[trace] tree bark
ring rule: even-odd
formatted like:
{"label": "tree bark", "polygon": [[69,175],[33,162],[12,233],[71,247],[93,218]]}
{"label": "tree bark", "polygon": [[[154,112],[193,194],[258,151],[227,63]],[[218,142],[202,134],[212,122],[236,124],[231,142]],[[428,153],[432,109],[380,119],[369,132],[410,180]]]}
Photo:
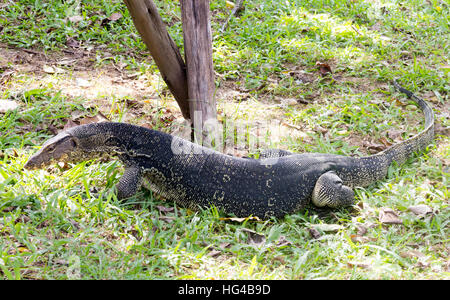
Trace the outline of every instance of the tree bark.
{"label": "tree bark", "polygon": [[216,117],[216,105],[214,97],[214,87],[215,89],[212,55],[212,39],[210,19],[210,9],[209,0],[180,0],[183,27],[185,58],[187,69],[187,76],[189,103],[191,119],[193,123],[195,132],[195,137],[201,139],[205,136],[207,129],[207,123],[215,123]]}
{"label": "tree bark", "polygon": [[185,119],[189,120],[191,117],[189,106],[190,106],[188,99],[193,99],[188,93],[188,86],[187,81],[186,66],[176,45],[168,33],[166,27],[161,18],[153,1],[149,0],[124,0],[132,18],[135,26],[153,58],[160,71],[163,78],[178,104]]}

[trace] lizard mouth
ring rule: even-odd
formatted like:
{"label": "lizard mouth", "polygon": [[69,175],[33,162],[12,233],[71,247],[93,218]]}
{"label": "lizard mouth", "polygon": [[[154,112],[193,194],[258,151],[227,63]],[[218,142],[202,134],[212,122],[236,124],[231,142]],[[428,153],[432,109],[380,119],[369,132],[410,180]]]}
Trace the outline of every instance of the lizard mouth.
{"label": "lizard mouth", "polygon": [[35,158],[32,156],[25,164],[23,169],[32,170],[38,169],[42,167],[42,164],[37,162]]}
{"label": "lizard mouth", "polygon": [[72,156],[77,152],[76,150],[77,146],[72,136],[65,133],[63,133],[58,135],[46,142],[38,152],[30,157],[28,161],[24,164],[24,169],[33,170],[43,168],[49,166],[56,162],[65,161],[70,161]]}

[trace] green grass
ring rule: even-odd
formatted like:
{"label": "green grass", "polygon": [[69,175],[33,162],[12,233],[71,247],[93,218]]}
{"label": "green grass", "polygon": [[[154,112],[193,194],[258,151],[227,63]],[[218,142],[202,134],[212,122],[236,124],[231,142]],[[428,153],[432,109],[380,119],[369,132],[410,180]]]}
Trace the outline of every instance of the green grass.
{"label": "green grass", "polygon": [[[311,207],[280,219],[234,221],[214,208],[192,211],[163,200],[145,189],[126,203],[119,202],[112,191],[123,169],[119,163],[86,162],[70,167],[57,165],[46,170],[27,171],[22,168],[27,159],[57,129],[61,129],[74,112],[89,116],[96,113],[83,105],[87,99],[66,96],[60,88],[44,83],[37,89],[27,88],[27,82],[34,80],[32,74],[22,72],[13,75],[10,81],[24,83],[20,90],[1,86],[1,98],[21,103],[18,109],[0,115],[0,278],[9,279],[199,279],[450,279],[449,252],[449,139],[439,131],[436,140],[425,153],[411,157],[405,165],[391,168],[388,178],[369,187],[356,189],[358,203],[354,207],[335,211],[321,210]],[[218,86],[232,83],[234,87],[249,90],[251,100],[275,103],[275,96],[310,100],[309,104],[290,105],[280,109],[279,118],[306,131],[307,138],[283,137],[279,146],[294,151],[328,152],[350,155],[365,155],[367,150],[362,141],[371,143],[386,139],[389,130],[403,130],[402,138],[423,128],[421,112],[414,106],[397,103],[405,98],[388,90],[388,82],[395,77],[408,88],[430,100],[441,128],[448,128],[449,67],[449,6],[443,1],[247,1],[242,15],[231,20],[224,33],[218,31],[228,14],[224,1],[212,1],[214,40],[214,61]],[[80,43],[79,51],[87,51],[96,68],[123,61],[127,70],[157,75],[122,1],[21,1],[0,1],[0,42],[17,48],[30,48],[52,54],[71,49],[67,40],[74,39]],[[183,47],[178,1],[155,1],[177,45]],[[379,222],[379,212],[386,207],[394,209],[403,223],[390,225]],[[125,99],[113,98],[111,104],[121,107],[108,113],[110,120],[123,120]],[[434,212],[420,218],[409,211],[407,207],[426,203]],[[333,78],[323,78],[317,73],[317,60],[332,66]],[[245,103],[237,103],[236,112],[243,118],[252,112],[243,110]],[[171,121],[156,124],[159,129],[170,131]],[[104,21],[115,12],[123,16],[115,21]],[[161,119],[165,111],[153,109],[155,119]],[[72,16],[83,16],[82,21],[72,22],[67,19]],[[162,96],[164,87],[150,81]],[[295,70],[304,72],[300,80],[291,73]]]}

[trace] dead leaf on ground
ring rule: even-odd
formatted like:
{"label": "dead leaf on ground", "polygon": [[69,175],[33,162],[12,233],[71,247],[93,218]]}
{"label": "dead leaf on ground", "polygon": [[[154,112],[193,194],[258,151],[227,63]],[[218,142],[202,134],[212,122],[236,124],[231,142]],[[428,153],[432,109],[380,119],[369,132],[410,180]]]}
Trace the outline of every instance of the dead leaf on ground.
{"label": "dead leaf on ground", "polygon": [[18,207],[14,206],[7,206],[9,207],[5,207],[0,210],[1,212],[5,212],[6,213],[11,212]]}
{"label": "dead leaf on ground", "polygon": [[401,134],[405,131],[397,129],[393,129],[388,131],[387,132],[387,137],[395,141],[397,141],[401,138]]}
{"label": "dead leaf on ground", "polygon": [[328,76],[326,75],[332,74],[332,72],[331,68],[327,63],[317,62],[316,65],[317,66],[319,67],[319,74],[323,77]]}
{"label": "dead leaf on ground", "polygon": [[109,122],[109,121],[105,115],[100,112],[99,112],[94,116],[88,116],[80,117],[76,116],[72,119],[68,119],[66,123],[63,128],[63,132],[64,131],[76,126],[90,124],[92,123]]}
{"label": "dead leaf on ground", "polygon": [[50,74],[54,74],[55,73],[55,69],[54,71],[53,67],[46,65],[43,66],[43,71],[46,73]]}
{"label": "dead leaf on ground", "polygon": [[0,98],[0,113],[4,113],[8,111],[13,110],[19,107],[19,104],[16,102],[12,100],[1,100]]}
{"label": "dead leaf on ground", "polygon": [[351,234],[350,237],[351,241],[355,243],[360,243],[373,242],[377,240],[377,238],[373,237],[368,237],[357,234]]}
{"label": "dead leaf on ground", "polygon": [[206,255],[212,257],[216,257],[220,255],[221,254],[223,253],[219,250],[212,250]]}
{"label": "dead leaf on ground", "polygon": [[159,210],[157,211],[159,211],[163,213],[170,212],[174,211],[174,207],[167,207],[159,205],[155,207]]}
{"label": "dead leaf on ground", "polygon": [[81,78],[77,78],[75,79],[77,86],[82,87],[90,87],[92,85],[88,80]]}
{"label": "dead leaf on ground", "polygon": [[356,225],[357,230],[357,234],[360,235],[365,235],[367,233],[368,229],[365,225],[359,224]]}
{"label": "dead leaf on ground", "polygon": [[58,67],[57,67],[46,65],[43,66],[43,71],[48,74],[55,74],[64,73],[65,71],[65,70]]}
{"label": "dead leaf on ground", "polygon": [[417,260],[417,262],[416,266],[420,268],[426,268],[430,267],[430,262],[428,261],[429,257],[426,256],[426,255],[419,251],[414,249],[412,250],[403,251],[399,253],[400,257],[404,258],[415,259]]}
{"label": "dead leaf on ground", "polygon": [[375,31],[380,31],[381,27],[382,29],[383,24],[380,22],[378,22],[376,23],[370,27],[370,30]]}
{"label": "dead leaf on ground", "polygon": [[110,22],[114,22],[122,18],[122,14],[120,13],[114,13],[109,16],[109,17],[102,19],[100,26],[106,26],[106,25],[110,26],[109,24]]}
{"label": "dead leaf on ground", "polygon": [[432,213],[433,211],[429,206],[422,204],[417,205],[408,207],[408,210],[414,213],[415,215],[424,216],[427,214]]}
{"label": "dead leaf on ground", "polygon": [[284,257],[282,256],[277,256],[273,258],[273,261],[276,261],[283,265],[286,265],[287,263]]}
{"label": "dead leaf on ground", "polygon": [[347,266],[350,268],[356,267],[360,268],[367,269],[370,267],[370,263],[366,262],[354,261],[349,261],[348,263],[347,261]]}
{"label": "dead leaf on ground", "polygon": [[73,23],[77,23],[83,20],[83,16],[76,15],[74,16],[68,17],[68,20]]}
{"label": "dead leaf on ground", "polygon": [[367,238],[357,234],[352,234],[351,233],[350,238],[353,243],[363,243],[368,240],[367,239]]}
{"label": "dead leaf on ground", "polygon": [[69,119],[66,123],[63,128],[63,131],[67,130],[71,128],[79,125],[79,124],[75,122],[70,119]]}
{"label": "dead leaf on ground", "polygon": [[100,112],[99,111],[96,115],[91,117],[87,116],[79,120],[80,125],[82,125],[94,123],[109,122],[108,118]]}
{"label": "dead leaf on ground", "polygon": [[59,131],[57,127],[52,123],[51,123],[47,126],[46,130],[50,132],[54,135],[58,134]]}
{"label": "dead leaf on ground", "polygon": [[224,242],[220,244],[219,247],[223,249],[226,249],[231,247],[231,243],[227,242]]}
{"label": "dead leaf on ground", "polygon": [[28,223],[32,221],[31,218],[25,215],[20,215],[14,222],[15,224],[20,223]]}
{"label": "dead leaf on ground", "polygon": [[157,219],[167,222],[165,223],[173,223],[171,222],[175,221],[175,217],[165,216],[161,216]]}
{"label": "dead leaf on ground", "polygon": [[391,146],[392,144],[392,143],[388,141],[385,137],[381,137],[379,140],[385,147],[386,148]]}
{"label": "dead leaf on ground", "polygon": [[16,71],[12,68],[6,67],[0,67],[0,83],[6,84],[12,77],[12,76],[15,72]]}
{"label": "dead leaf on ground", "polygon": [[343,226],[336,224],[313,224],[312,227],[321,231],[326,232],[336,232],[343,228]]}
{"label": "dead leaf on ground", "polygon": [[402,220],[401,220],[396,212],[390,208],[381,208],[379,212],[379,221],[384,224],[402,224]]}
{"label": "dead leaf on ground", "polygon": [[311,238],[317,239],[321,237],[321,233],[316,229],[312,227],[310,228],[308,228],[308,230],[310,234],[313,237]]}
{"label": "dead leaf on ground", "polygon": [[386,149],[387,148],[386,145],[380,143],[372,142],[365,141],[363,144],[368,150],[371,154],[377,153]]}
{"label": "dead leaf on ground", "polygon": [[241,228],[242,231],[247,233],[247,243],[254,246],[259,247],[265,244],[266,239],[265,236],[254,231],[246,228]]}
{"label": "dead leaf on ground", "polygon": [[279,247],[287,246],[293,244],[288,240],[287,240],[285,236],[281,235],[277,241],[276,246]]}
{"label": "dead leaf on ground", "polygon": [[402,251],[399,253],[400,257],[405,258],[416,258],[425,257],[425,255],[419,251],[415,250],[408,250],[406,251]]}
{"label": "dead leaf on ground", "polygon": [[121,18],[122,16],[122,14],[117,12],[112,14],[111,15],[111,16],[107,18],[111,21],[115,21]]}
{"label": "dead leaf on ground", "polygon": [[302,70],[288,70],[290,71],[283,72],[294,78],[296,84],[308,84],[313,82],[314,80],[314,75],[310,73],[306,72]]}
{"label": "dead leaf on ground", "polygon": [[435,131],[436,135],[450,136],[450,127],[444,127],[438,122],[436,122],[435,127]]}
{"label": "dead leaf on ground", "polygon": [[72,37],[68,37],[66,42],[66,46],[70,47],[71,48],[79,48],[80,46],[80,42],[74,38]]}

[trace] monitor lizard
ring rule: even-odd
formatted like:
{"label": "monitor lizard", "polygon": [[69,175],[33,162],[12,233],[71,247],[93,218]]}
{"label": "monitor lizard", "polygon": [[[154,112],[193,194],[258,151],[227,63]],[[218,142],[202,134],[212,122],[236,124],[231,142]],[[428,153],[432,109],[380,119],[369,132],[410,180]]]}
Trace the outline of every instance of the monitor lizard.
{"label": "monitor lizard", "polygon": [[38,152],[29,158],[24,167],[28,169],[42,168],[56,162],[78,162],[98,158],[119,159],[123,164],[125,169],[116,186],[118,199],[131,198],[142,185],[183,206],[192,208],[216,206],[226,212],[238,216],[256,216],[263,219],[278,217],[295,212],[310,202],[319,207],[327,206],[333,208],[350,205],[354,202],[354,187],[364,187],[386,177],[390,165],[394,162],[401,165],[412,153],[423,151],[434,139],[434,117],[432,109],[425,101],[394,82],[395,87],[419,105],[425,116],[425,128],[416,135],[373,155],[362,157],[355,157],[331,154],[313,153],[305,153],[297,154],[286,151],[267,151],[258,159],[233,157],[174,136],[158,131],[124,123],[106,122],[76,126],[60,133],[46,142]]}

